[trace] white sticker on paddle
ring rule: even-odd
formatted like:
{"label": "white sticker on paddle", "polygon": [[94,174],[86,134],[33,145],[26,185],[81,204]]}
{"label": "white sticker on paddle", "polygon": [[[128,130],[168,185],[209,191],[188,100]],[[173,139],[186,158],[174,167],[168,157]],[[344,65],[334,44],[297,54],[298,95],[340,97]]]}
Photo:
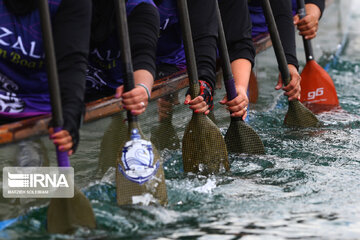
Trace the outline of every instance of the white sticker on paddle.
{"label": "white sticker on paddle", "polygon": [[151,142],[142,139],[137,128],[132,130],[131,140],[126,143],[122,151],[122,163],[124,167],[121,166],[121,164],[118,164],[119,171],[123,174],[125,178],[135,183],[142,184],[150,180],[157,172],[160,164],[159,161],[154,165],[154,156],[152,148]]}

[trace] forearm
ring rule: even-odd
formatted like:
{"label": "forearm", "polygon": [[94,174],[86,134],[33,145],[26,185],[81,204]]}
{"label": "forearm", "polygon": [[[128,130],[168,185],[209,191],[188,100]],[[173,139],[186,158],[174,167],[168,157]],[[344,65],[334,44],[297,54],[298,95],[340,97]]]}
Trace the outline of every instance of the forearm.
{"label": "forearm", "polygon": [[[75,136],[77,131],[80,127],[81,121],[81,116],[83,112],[84,108],[85,77],[85,72],[87,65],[85,56],[83,59],[69,56],[67,59],[66,64],[59,64],[58,66],[60,83],[61,93],[61,99],[63,108],[64,124],[64,128],[68,130],[71,134]],[[66,65],[70,63],[73,67],[71,69]]]}
{"label": "forearm", "polygon": [[232,72],[233,74],[236,88],[238,91],[241,90],[246,92],[247,91],[249,82],[252,65],[250,61],[246,59],[237,59],[231,63]]}
{"label": "forearm", "polygon": [[308,10],[307,7],[307,5],[312,4],[310,5],[315,5],[318,9],[320,11],[320,15],[318,19],[320,19],[325,8],[325,0],[305,0],[306,10]]}
{"label": "forearm", "polygon": [[210,38],[205,39],[199,39],[195,41],[194,40],[194,44],[196,59],[197,69],[199,80],[203,80],[209,83],[212,88],[214,89],[216,76],[215,74],[216,70],[216,50],[217,48],[216,43],[216,39],[214,38]]}
{"label": "forearm", "polygon": [[291,6],[291,2],[288,0],[271,0],[271,6],[274,16],[279,33],[282,45],[283,46],[286,58],[288,64],[292,64],[298,68],[298,61],[296,55],[295,31],[293,24],[293,20]]}
{"label": "forearm", "polygon": [[73,138],[74,144],[74,151],[79,139],[78,132],[81,122],[81,117],[84,107],[85,75],[87,64],[87,58],[89,49],[90,29],[91,7],[91,2],[84,0],[70,1],[72,0],[63,0],[55,17],[53,23],[53,31],[55,48],[58,67],[61,95],[63,108],[64,124],[64,129],[68,130]]}
{"label": "forearm", "polygon": [[217,37],[218,27],[215,12],[215,8],[216,4],[215,0],[188,0],[188,4],[190,20],[194,44],[195,53],[198,73],[200,80],[204,80],[209,83],[214,90],[215,82],[216,63]]}
{"label": "forearm", "polygon": [[137,85],[138,84],[142,84],[146,86],[148,90],[150,95],[151,95],[151,92],[154,81],[153,75],[149,71],[141,69],[142,70],[136,70],[134,73],[135,88]]}
{"label": "forearm", "polygon": [[239,59],[245,59],[249,60],[254,65],[255,51],[252,39],[252,26],[247,1],[231,0],[223,0],[219,2],[219,6],[224,29],[230,60],[233,61]]}
{"label": "forearm", "polygon": [[129,35],[130,39],[132,56],[134,71],[145,70],[152,75],[152,80],[155,76],[156,68],[155,58],[156,60],[156,51],[157,43],[159,32],[159,28],[160,23],[159,16],[157,9],[153,6],[149,4],[142,3],[133,10],[128,19],[129,29]]}

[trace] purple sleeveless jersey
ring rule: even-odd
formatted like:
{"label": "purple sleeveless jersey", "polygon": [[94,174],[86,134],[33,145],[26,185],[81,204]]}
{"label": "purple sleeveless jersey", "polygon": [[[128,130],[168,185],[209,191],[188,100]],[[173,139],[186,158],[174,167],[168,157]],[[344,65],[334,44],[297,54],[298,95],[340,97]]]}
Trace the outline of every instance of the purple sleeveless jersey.
{"label": "purple sleeveless jersey", "polygon": [[[265,18],[263,12],[261,5],[261,1],[259,0],[252,0],[250,4],[249,5],[249,9],[251,17],[252,23],[252,37],[256,37],[258,35],[262,33],[267,33],[268,31]],[[295,15],[297,11],[297,5],[296,0],[292,0],[292,3],[293,15]]]}
{"label": "purple sleeveless jersey", "polygon": [[[15,16],[9,13],[4,4],[3,0],[0,0],[0,117],[21,118],[43,114],[51,112],[50,99],[48,91],[48,84],[46,71],[44,61],[44,54],[39,12],[35,11],[29,14],[22,16]],[[49,2],[51,18],[55,15],[62,0],[51,0]]]}
{"label": "purple sleeveless jersey", "polygon": [[[120,47],[118,44],[117,35],[115,31],[101,46],[90,50],[89,62],[86,79],[86,93],[90,95],[96,93],[102,93],[106,91],[115,91],[116,88],[123,84],[123,75],[121,67],[120,51]],[[131,13],[136,6],[142,3],[147,3],[155,6],[153,0],[128,0],[126,6],[127,16]]]}
{"label": "purple sleeveless jersey", "polygon": [[158,10],[160,15],[160,37],[158,41],[157,60],[157,64],[161,64],[164,63],[168,64],[175,65],[180,69],[186,69],[186,61],[183,43],[181,33],[181,28],[178,17],[177,8],[177,2],[174,0],[165,0],[158,6]]}

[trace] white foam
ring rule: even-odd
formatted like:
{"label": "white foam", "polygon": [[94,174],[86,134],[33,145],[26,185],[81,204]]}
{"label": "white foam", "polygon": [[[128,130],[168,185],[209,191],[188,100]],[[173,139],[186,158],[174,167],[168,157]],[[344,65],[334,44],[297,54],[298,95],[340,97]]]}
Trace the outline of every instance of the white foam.
{"label": "white foam", "polygon": [[138,196],[133,196],[132,199],[133,204],[138,204],[147,206],[151,204],[149,203],[157,203],[157,200],[153,197],[154,196],[148,193],[145,193],[145,194]]}
{"label": "white foam", "polygon": [[205,185],[194,188],[196,189],[193,190],[199,192],[204,193],[211,193],[214,188],[216,188],[216,180],[212,179],[207,179],[207,181]]}

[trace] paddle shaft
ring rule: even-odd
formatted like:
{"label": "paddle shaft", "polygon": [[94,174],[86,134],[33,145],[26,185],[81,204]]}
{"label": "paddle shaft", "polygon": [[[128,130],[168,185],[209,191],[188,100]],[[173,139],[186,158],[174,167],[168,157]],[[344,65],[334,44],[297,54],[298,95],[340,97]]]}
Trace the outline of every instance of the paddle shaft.
{"label": "paddle shaft", "polygon": [[291,77],[290,79],[290,74],[287,66],[287,62],[285,56],[284,50],[282,46],[280,38],[275,21],[271,8],[271,6],[269,0],[262,0],[262,5],[264,12],[265,17],[268,27],[271,39],[280,71],[284,84],[287,85],[290,83]]}
{"label": "paddle shaft", "polygon": [[225,86],[227,95],[229,101],[237,97],[237,94],[231,67],[230,60],[226,43],[226,39],[222,22],[221,15],[221,14],[218,6],[216,2],[216,13],[219,25],[218,28],[219,37],[219,41],[220,55],[222,59],[222,66],[224,81]]}
{"label": "paddle shaft", "polygon": [[[131,48],[130,44],[128,26],[127,22],[127,18],[126,5],[125,0],[114,0],[115,2],[116,17],[117,31],[118,39],[121,51],[122,68],[123,72],[124,80],[124,91],[127,92],[132,90],[135,86],[134,81],[133,68],[132,63]],[[131,114],[131,111],[127,111],[127,118],[130,123],[137,122],[137,117]]]}
{"label": "paddle shaft", "polygon": [[[314,60],[314,56],[312,46],[311,41],[307,39],[303,36],[303,41],[306,57],[306,61],[309,61]],[[301,19],[305,17],[306,15],[305,5],[304,0],[297,0],[298,12],[299,18]]]}
{"label": "paddle shaft", "polygon": [[200,89],[198,82],[198,75],[196,67],[196,61],[194,48],[192,35],[191,31],[190,20],[188,11],[187,0],[177,0],[177,2],[180,18],[182,32],[187,65],[187,70],[189,77],[189,81],[190,93],[192,100],[199,95]]}
{"label": "paddle shaft", "polygon": [[[56,61],[54,43],[53,39],[50,15],[49,11],[48,0],[38,0],[38,5],[40,13],[43,43],[44,44],[46,65],[46,69],[48,77],[49,90],[51,103],[52,113],[52,119],[54,127],[54,131],[58,132],[62,130],[63,122],[61,99]],[[56,150],[57,154],[58,166],[66,167],[70,166],[69,158],[68,157],[67,152],[60,152],[57,146]]]}
{"label": "paddle shaft", "polygon": [[[225,87],[227,95],[228,101],[230,101],[237,97],[237,93],[234,78],[232,72],[230,60],[227,47],[225,34],[220,11],[220,10],[218,5],[216,1],[216,13],[218,21],[219,46],[220,50],[220,55],[222,59],[222,67],[224,82]],[[230,117],[234,120],[238,121],[243,120],[242,117]]]}

